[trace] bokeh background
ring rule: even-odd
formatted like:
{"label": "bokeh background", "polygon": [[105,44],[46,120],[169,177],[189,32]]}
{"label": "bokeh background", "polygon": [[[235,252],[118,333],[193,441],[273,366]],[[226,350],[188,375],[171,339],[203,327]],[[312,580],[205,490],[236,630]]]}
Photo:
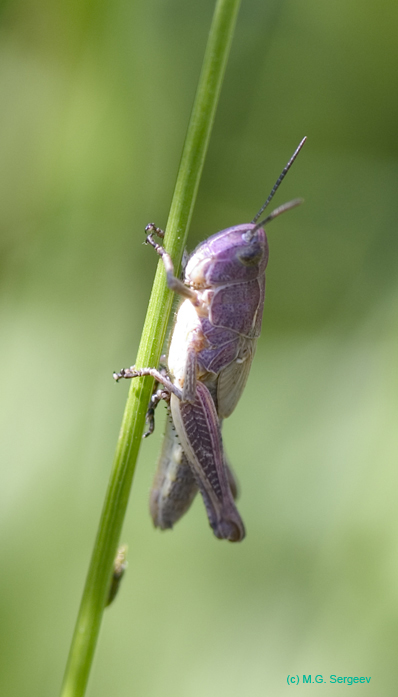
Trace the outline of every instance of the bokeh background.
{"label": "bokeh background", "polygon": [[[371,684],[350,686],[355,694],[396,695],[398,636],[398,370],[398,237],[397,233],[398,143],[398,5],[392,0],[300,0],[243,0],[190,234],[190,247],[219,229],[252,219],[303,134],[309,140],[277,196],[275,206],[295,196],[305,197],[305,205],[273,223],[269,230],[270,254],[263,332],[247,389],[225,428],[225,443],[241,485],[240,509],[249,533],[241,546],[221,543],[211,535],[200,499],[171,534],[153,530],[147,502],[161,437],[163,416],[159,415],[156,435],[143,444],[122,539],[129,545],[129,569],[116,603],[106,612],[88,692],[89,696],[231,697],[290,694],[286,675],[371,676]],[[49,697],[58,693],[112,460],[128,386],[113,384],[112,370],[133,364],[157,260],[142,243],[146,223],[165,224],[213,8],[213,1],[153,0],[72,1],[10,0],[1,3],[0,40],[1,409],[2,413],[1,457],[0,694],[9,697]],[[347,687],[327,684],[327,689],[300,685],[295,693],[340,694]]]}

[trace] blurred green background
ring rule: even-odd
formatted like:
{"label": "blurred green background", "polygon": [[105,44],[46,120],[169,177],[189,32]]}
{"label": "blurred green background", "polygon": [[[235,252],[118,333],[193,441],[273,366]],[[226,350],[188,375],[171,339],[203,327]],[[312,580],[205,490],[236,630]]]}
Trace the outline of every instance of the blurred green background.
{"label": "blurred green background", "polygon": [[[398,370],[398,237],[397,233],[398,141],[398,5],[391,0],[337,0],[333,3],[243,0],[190,234],[190,247],[219,229],[252,219],[302,136],[309,140],[278,194],[275,205],[300,195],[307,203],[274,223],[269,230],[270,254],[263,332],[247,389],[235,413],[225,424],[225,444],[242,487],[239,507],[248,531],[243,545],[222,544],[211,535],[200,499],[171,534],[154,530],[148,513],[148,496],[160,443],[163,414],[158,416],[157,434],[143,444],[122,539],[129,544],[129,568],[118,599],[105,615],[88,696],[232,697],[288,694],[287,674],[371,676],[366,695],[395,695],[398,642]],[[1,444],[0,694],[6,697],[51,697],[59,690],[125,402],[127,384],[114,385],[111,372],[134,362],[157,259],[142,243],[145,224],[165,225],[214,1],[152,0],[74,1],[12,0],[1,3],[0,46],[1,405],[3,426]],[[296,693],[339,694],[347,687],[327,684],[328,689],[300,685]],[[365,687],[352,685],[351,692],[365,694]]]}

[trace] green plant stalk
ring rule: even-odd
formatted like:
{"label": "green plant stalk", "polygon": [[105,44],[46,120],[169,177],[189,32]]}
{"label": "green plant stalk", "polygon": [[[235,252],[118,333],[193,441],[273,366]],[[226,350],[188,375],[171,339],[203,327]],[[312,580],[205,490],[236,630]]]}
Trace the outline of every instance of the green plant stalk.
{"label": "green plant stalk", "polygon": [[[146,411],[153,387],[153,379],[147,378],[132,380],[120,432],[109,482],[71,646],[62,689],[62,697],[82,697],[85,693],[110,584],[114,560],[122,528],[143,431]],[[196,95],[185,141],[166,230],[165,245],[173,260],[177,272],[179,269],[209,141],[239,7],[240,0],[217,0]],[[159,263],[149,304],[136,363],[137,367],[158,366],[172,304],[172,294],[167,287],[163,265]]]}

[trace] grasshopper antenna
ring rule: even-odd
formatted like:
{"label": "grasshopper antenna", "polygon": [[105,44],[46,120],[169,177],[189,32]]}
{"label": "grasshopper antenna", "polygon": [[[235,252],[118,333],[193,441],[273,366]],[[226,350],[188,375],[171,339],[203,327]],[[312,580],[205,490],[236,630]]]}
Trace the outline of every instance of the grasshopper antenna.
{"label": "grasshopper antenna", "polygon": [[300,198],[297,198],[286,203],[273,210],[268,216],[254,227],[250,232],[251,237],[259,228],[273,220],[275,218],[287,211],[303,203],[304,199]]}
{"label": "grasshopper antenna", "polygon": [[[266,208],[272,199],[280,185],[302,148],[308,137],[304,137],[300,143],[280,175],[270,193],[267,199],[254,218],[251,222],[251,224],[256,223],[258,219]],[[259,224],[255,229],[255,230],[262,226]],[[267,218],[266,221],[268,222],[271,218]],[[254,229],[250,232],[253,233]],[[277,217],[274,214],[273,217]],[[298,205],[297,203],[294,205]],[[264,220],[262,224],[265,222]]]}

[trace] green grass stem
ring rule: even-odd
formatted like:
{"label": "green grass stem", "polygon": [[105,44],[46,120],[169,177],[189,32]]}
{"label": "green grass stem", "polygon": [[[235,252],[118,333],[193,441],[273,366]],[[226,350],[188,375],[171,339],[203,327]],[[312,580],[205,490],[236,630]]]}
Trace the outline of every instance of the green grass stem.
{"label": "green grass stem", "polygon": [[[117,445],[112,469],[71,646],[62,689],[61,697],[82,697],[85,693],[109,588],[113,565],[124,519],[143,431],[146,411],[153,386],[153,379],[147,378],[132,380]],[[196,95],[186,137],[166,230],[165,246],[174,261],[176,272],[179,269],[213,123],[239,7],[240,0],[217,0]],[[172,293],[167,289],[163,265],[159,263],[155,278],[136,362],[137,367],[158,366],[172,303]]]}

